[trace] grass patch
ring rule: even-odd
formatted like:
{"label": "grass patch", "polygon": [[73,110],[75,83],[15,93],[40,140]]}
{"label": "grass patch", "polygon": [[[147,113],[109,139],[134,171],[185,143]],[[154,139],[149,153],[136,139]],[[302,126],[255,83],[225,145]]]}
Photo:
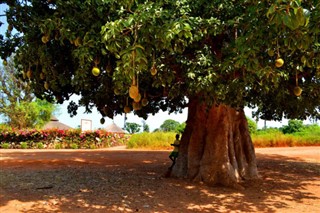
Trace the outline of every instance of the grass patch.
{"label": "grass patch", "polygon": [[145,133],[134,134],[132,135],[127,144],[127,148],[132,149],[137,149],[137,148],[141,149],[162,150],[167,150],[172,149],[171,145],[170,145],[175,139],[175,137],[176,133],[172,132],[159,132],[149,133],[143,132]]}

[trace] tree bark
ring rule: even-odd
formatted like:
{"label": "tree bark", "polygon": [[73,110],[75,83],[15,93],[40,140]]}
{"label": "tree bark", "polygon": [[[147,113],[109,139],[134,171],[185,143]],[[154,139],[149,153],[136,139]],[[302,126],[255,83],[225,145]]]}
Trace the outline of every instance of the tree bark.
{"label": "tree bark", "polygon": [[179,153],[176,164],[171,173],[171,176],[176,177],[188,178],[199,182],[203,182],[209,185],[216,185],[221,184],[225,186],[236,188],[242,188],[240,184],[243,180],[258,178],[255,153],[251,138],[249,132],[247,121],[243,110],[237,110],[231,107],[224,105],[213,106],[209,107],[204,103],[200,102],[197,98],[189,99],[188,118],[186,124],[186,128],[182,136]]}

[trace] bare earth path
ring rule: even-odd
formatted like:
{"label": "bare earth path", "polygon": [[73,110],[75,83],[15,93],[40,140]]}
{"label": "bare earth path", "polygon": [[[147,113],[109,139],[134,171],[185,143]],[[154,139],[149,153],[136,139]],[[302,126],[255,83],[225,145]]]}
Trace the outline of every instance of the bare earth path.
{"label": "bare earth path", "polygon": [[320,212],[320,147],[301,147],[297,148],[268,148],[256,149],[259,173],[262,179],[244,184],[246,189],[242,191],[220,187],[210,187],[185,180],[162,178],[169,165],[168,151],[130,151],[117,148],[106,150],[0,150],[0,212],[115,212],[239,212]]}

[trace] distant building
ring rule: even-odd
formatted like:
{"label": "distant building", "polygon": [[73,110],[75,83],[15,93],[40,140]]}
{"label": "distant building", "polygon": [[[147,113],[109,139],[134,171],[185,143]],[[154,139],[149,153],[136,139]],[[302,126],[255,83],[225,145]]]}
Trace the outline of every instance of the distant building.
{"label": "distant building", "polygon": [[113,123],[109,125],[105,128],[106,131],[112,133],[125,134],[125,131],[114,123]]}
{"label": "distant building", "polygon": [[51,116],[51,117],[50,121],[46,124],[44,125],[43,129],[57,129],[66,130],[73,129],[73,128],[67,125],[60,122],[59,121],[55,116]]}

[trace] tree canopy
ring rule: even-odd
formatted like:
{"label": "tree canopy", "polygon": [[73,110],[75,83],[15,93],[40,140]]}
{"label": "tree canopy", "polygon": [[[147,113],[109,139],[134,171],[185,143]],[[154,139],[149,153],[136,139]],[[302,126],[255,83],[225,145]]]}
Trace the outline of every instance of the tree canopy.
{"label": "tree canopy", "polygon": [[138,124],[133,122],[127,122],[125,128],[125,129],[128,133],[133,134],[139,132],[140,130],[141,125]]}
{"label": "tree canopy", "polygon": [[0,67],[0,115],[4,116],[7,124],[13,127],[18,128],[28,128],[41,127],[50,120],[51,115],[55,108],[53,104],[48,102],[44,100],[36,99],[29,85],[17,76],[16,70],[13,65],[13,63],[10,59],[6,64],[6,66]]}
{"label": "tree canopy", "polygon": [[9,10],[5,12],[9,26],[6,34],[0,36],[0,52],[2,59],[6,60],[14,52],[16,65],[19,72],[28,76],[26,80],[38,98],[61,103],[73,94],[82,95],[79,103],[72,102],[67,110],[73,115],[79,106],[85,106],[89,113],[93,107],[97,107],[101,114],[109,117],[133,110],[136,114],[145,118],[150,113],[154,114],[160,110],[167,110],[171,112],[181,111],[187,104],[187,98],[198,97],[209,104],[223,103],[236,108],[257,107],[256,116],[265,119],[320,117],[320,4],[318,0],[303,1],[299,0],[267,0],[263,1],[243,0],[192,1],[188,0],[140,0],[134,1],[120,0],[36,0],[16,1],[0,1],[8,4]]}
{"label": "tree canopy", "polygon": [[171,119],[168,119],[164,121],[162,125],[161,123],[160,130],[167,132],[174,131],[176,131],[180,124],[180,123],[176,121]]}

